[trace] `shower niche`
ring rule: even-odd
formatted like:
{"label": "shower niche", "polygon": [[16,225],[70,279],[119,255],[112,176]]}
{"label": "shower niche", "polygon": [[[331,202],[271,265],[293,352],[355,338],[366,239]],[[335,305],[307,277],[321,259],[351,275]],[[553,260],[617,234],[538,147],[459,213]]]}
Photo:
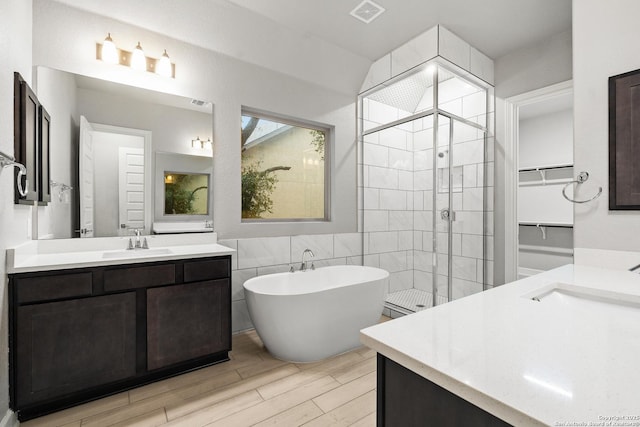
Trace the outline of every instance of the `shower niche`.
{"label": "shower niche", "polygon": [[364,264],[385,268],[391,273],[390,286],[386,304],[392,315],[411,313],[487,289],[492,284],[493,220],[493,89],[491,85],[444,59],[437,57],[360,94],[358,101],[359,110],[360,228],[363,233]]}

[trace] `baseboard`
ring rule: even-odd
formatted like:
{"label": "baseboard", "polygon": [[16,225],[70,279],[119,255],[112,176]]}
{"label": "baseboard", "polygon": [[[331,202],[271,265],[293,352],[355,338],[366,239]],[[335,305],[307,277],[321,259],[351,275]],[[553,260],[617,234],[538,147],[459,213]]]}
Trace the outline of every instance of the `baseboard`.
{"label": "baseboard", "polygon": [[0,427],[15,427],[19,425],[16,414],[12,410],[8,409],[7,410],[7,411],[0,422]]}

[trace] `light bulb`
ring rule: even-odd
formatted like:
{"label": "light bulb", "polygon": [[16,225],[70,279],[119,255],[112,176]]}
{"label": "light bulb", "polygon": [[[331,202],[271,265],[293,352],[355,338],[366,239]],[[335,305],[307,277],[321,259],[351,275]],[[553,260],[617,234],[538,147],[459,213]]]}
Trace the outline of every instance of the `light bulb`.
{"label": "light bulb", "polygon": [[142,49],[139,41],[132,53],[131,60],[131,68],[142,71],[146,71],[146,58]]}
{"label": "light bulb", "polygon": [[107,38],[106,37],[102,46],[102,52],[101,56],[103,61],[107,63],[114,64],[118,64],[119,62],[118,54],[117,49],[111,37],[109,32]]}
{"label": "light bulb", "polygon": [[172,77],[172,68],[171,64],[170,59],[165,49],[163,54],[159,60],[156,71],[160,75],[166,77]]}

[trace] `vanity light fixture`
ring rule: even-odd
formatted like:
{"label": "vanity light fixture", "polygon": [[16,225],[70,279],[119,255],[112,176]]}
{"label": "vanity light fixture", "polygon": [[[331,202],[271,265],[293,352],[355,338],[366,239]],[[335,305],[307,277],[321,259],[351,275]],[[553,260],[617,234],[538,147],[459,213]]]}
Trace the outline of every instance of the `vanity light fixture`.
{"label": "vanity light fixture", "polygon": [[198,136],[196,139],[192,140],[192,148],[211,149],[212,149],[212,142],[210,138],[206,140],[201,140]]}
{"label": "vanity light fixture", "polygon": [[113,64],[118,64],[132,68],[137,70],[146,71],[166,77],[175,78],[175,64],[172,63],[165,49],[163,55],[158,59],[146,56],[145,55],[140,42],[139,41],[132,52],[117,48],[109,32],[103,43],[96,43],[96,59]]}

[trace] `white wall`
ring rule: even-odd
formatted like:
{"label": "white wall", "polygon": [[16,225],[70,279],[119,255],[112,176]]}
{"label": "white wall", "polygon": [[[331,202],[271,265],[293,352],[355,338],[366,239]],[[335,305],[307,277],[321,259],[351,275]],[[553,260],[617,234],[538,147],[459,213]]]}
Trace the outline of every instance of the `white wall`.
{"label": "white wall", "polygon": [[[2,121],[0,128],[0,151],[13,155],[13,79],[13,72],[18,71],[31,84],[31,73],[32,7],[30,1],[18,0],[2,0],[0,4],[0,65],[0,117]],[[13,200],[13,171],[7,168],[0,173],[0,241],[0,305],[1,309],[0,326],[0,424],[12,424],[15,420],[8,411],[8,318],[6,260],[5,249],[26,242],[30,237],[31,207],[15,206]]]}
{"label": "white wall", "polygon": [[582,197],[589,197],[596,192],[599,185],[603,187],[603,196],[594,202],[575,206],[575,247],[630,251],[640,251],[640,215],[639,211],[617,212],[608,210],[608,77],[640,68],[640,28],[636,19],[640,14],[640,3],[636,0],[612,0],[605,2],[594,0],[573,1],[574,79],[575,171],[589,171],[591,179],[580,188]]}
{"label": "white wall", "polygon": [[505,181],[510,178],[505,175],[505,166],[514,159],[505,158],[505,143],[506,139],[505,130],[506,117],[505,102],[506,98],[572,79],[572,44],[570,32],[564,32],[532,46],[511,53],[495,60],[496,127],[495,170],[495,284],[504,284],[505,234],[505,211],[506,207],[505,190]]}
{"label": "white wall", "polygon": [[[202,154],[203,149],[192,149],[191,141],[197,137],[205,140],[213,136],[212,115],[206,113],[147,102],[131,98],[126,98],[118,94],[113,94],[87,89],[78,89],[78,114],[84,115],[89,122],[152,131],[152,141],[153,151],[170,152],[193,155]],[[212,156],[210,150],[207,155]]]}
{"label": "white wall", "polygon": [[571,31],[566,31],[534,45],[517,50],[495,60],[495,93],[497,97],[505,98],[571,79],[572,71],[572,38]]}
{"label": "white wall", "polygon": [[[61,73],[48,69],[39,69],[34,79],[38,81],[34,88],[40,101],[50,115],[53,124],[50,131],[50,179],[56,182],[76,187],[77,173],[72,173],[72,165],[77,164],[77,144],[73,144],[78,135],[78,122],[75,80],[72,75]],[[38,238],[68,238],[73,236],[72,231],[74,216],[78,214],[73,210],[75,192],[70,191],[68,196],[61,201],[59,196],[60,187],[51,187],[51,201],[48,206],[42,206],[38,208]]]}
{"label": "white wall", "polygon": [[573,164],[573,111],[570,109],[542,115],[519,121],[519,168],[523,169],[568,164]]}
{"label": "white wall", "polygon": [[[214,184],[214,226],[221,238],[229,238],[346,232],[356,231],[355,93],[349,96],[308,83],[126,24],[71,8],[48,0],[34,0],[34,63],[76,73],[214,102]],[[334,125],[336,138],[332,158],[332,190],[331,222],[271,224],[241,224],[239,130],[242,105],[303,119]],[[140,39],[148,55],[159,56],[166,47],[176,65],[176,80],[168,79],[147,73],[137,73],[122,66],[105,64],[95,59],[95,42],[101,42],[107,32],[117,33],[119,42],[124,46],[133,45]]]}

